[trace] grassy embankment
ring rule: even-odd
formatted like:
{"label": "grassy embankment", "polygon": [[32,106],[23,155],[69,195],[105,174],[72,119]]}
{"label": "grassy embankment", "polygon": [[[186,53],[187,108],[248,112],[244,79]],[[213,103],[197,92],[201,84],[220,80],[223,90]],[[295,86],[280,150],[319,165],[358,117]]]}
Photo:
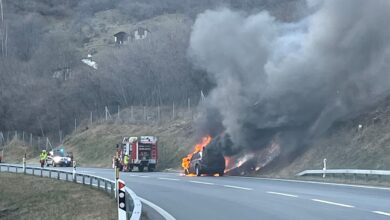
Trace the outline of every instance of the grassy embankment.
{"label": "grassy embankment", "polygon": [[42,178],[19,174],[4,173],[0,173],[0,219],[8,220],[9,219],[65,219],[117,219],[117,211],[115,203],[113,199],[103,192],[96,189],[92,189],[83,185],[55,180],[46,178]]}
{"label": "grassy embankment", "polygon": [[312,141],[304,152],[292,161],[289,165],[268,170],[267,175],[278,177],[293,177],[300,171],[308,169],[322,169],[323,165],[323,159],[327,158],[327,169],[369,169],[390,170],[390,120],[389,101],[384,101],[381,105],[367,111],[363,114],[348,120],[335,123],[327,134]]}
{"label": "grassy embankment", "polygon": [[[388,104],[384,103],[382,105],[357,117],[346,121],[337,123],[324,135],[313,140],[303,153],[285,165],[268,168],[265,173],[262,169],[257,175],[265,175],[275,177],[294,177],[298,172],[308,169],[322,169],[323,159],[327,158],[327,169],[345,168],[354,169],[377,169],[390,170],[390,125],[390,111],[386,111]],[[182,157],[192,149],[193,144],[197,141],[192,122],[188,120],[178,120],[161,124],[144,124],[108,123],[91,126],[86,130],[71,135],[66,138],[65,147],[74,152],[78,164],[86,166],[109,167],[115,151],[115,145],[120,142],[124,136],[156,135],[159,139],[159,168],[179,168]],[[24,152],[20,142],[14,142],[12,147],[8,147],[8,152],[14,152],[7,158],[15,158],[19,161]],[[363,128],[358,129],[359,123]]]}
{"label": "grassy embankment", "polygon": [[112,156],[114,156],[116,144],[121,143],[124,136],[133,136],[150,135],[157,136],[158,138],[159,169],[172,168],[180,167],[181,158],[188,153],[192,145],[195,142],[194,137],[195,137],[191,122],[186,120],[176,120],[168,123],[160,124],[105,124],[89,127],[89,129],[79,133],[69,136],[65,141],[64,146],[75,154],[75,158],[79,164],[84,166],[107,167],[111,166]]}

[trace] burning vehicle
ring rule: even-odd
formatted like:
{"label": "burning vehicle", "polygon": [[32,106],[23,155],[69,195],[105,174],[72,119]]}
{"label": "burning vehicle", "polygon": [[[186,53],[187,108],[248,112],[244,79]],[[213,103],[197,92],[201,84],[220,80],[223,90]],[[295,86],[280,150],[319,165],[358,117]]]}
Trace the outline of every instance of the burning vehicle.
{"label": "burning vehicle", "polygon": [[224,176],[225,166],[225,159],[221,151],[215,148],[208,148],[207,145],[209,145],[212,139],[210,135],[203,138],[201,143],[195,145],[195,151],[189,154],[184,158],[182,160],[182,166],[186,175],[192,175],[201,176],[202,174],[213,175],[217,174],[220,176]]}

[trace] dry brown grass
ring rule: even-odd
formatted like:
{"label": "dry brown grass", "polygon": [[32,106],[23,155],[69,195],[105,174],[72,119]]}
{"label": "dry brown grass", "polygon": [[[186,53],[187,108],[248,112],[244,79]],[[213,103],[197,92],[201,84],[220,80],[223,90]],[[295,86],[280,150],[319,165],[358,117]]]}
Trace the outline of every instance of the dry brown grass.
{"label": "dry brown grass", "polygon": [[46,178],[42,178],[19,174],[4,173],[0,173],[0,219],[8,220],[21,219],[83,219],[117,219],[116,205],[113,199],[103,192],[79,184],[54,180]]}
{"label": "dry brown grass", "polygon": [[[25,143],[19,140],[15,139],[13,139],[13,140],[3,147],[2,148],[4,151],[4,157],[2,161],[4,163],[21,163],[23,159],[24,154],[26,154],[27,158],[34,158],[38,155],[37,154],[36,150],[32,148]],[[37,163],[36,160],[35,163]]]}
{"label": "dry brown grass", "polygon": [[168,123],[160,124],[119,124],[111,123],[96,125],[82,132],[69,136],[66,140],[64,144],[65,147],[74,153],[77,163],[84,166],[107,167],[111,166],[112,157],[115,153],[115,146],[122,141],[124,136],[133,136],[150,135],[157,136],[159,140],[159,163],[158,165],[160,169],[180,167],[181,158],[189,152],[195,142],[194,138],[195,136],[191,121],[181,120],[177,120]]}
{"label": "dry brown grass", "polygon": [[311,169],[323,169],[323,159],[327,158],[327,169],[369,169],[390,170],[390,132],[390,117],[387,117],[376,123],[363,123],[363,129],[357,129],[357,125],[360,121],[354,124],[350,122],[341,124],[340,126],[332,129],[332,132],[313,141],[304,153],[299,156],[287,166],[277,170],[272,170],[266,173],[268,176],[288,178],[294,177],[298,173],[304,170]]}

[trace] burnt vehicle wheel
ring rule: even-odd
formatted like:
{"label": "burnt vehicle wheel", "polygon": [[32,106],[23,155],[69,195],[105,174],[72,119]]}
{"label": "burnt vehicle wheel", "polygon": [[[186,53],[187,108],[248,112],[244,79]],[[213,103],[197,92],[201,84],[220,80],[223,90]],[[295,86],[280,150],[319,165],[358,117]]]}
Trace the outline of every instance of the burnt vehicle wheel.
{"label": "burnt vehicle wheel", "polygon": [[196,176],[201,176],[201,171],[199,166],[197,165],[196,164],[195,170]]}
{"label": "burnt vehicle wheel", "polygon": [[154,170],[154,168],[152,167],[148,167],[148,172],[153,172]]}
{"label": "burnt vehicle wheel", "polygon": [[56,167],[56,165],[53,161],[52,163],[52,166],[55,167]]}
{"label": "burnt vehicle wheel", "polygon": [[221,176],[224,176],[224,171],[222,171],[218,173],[220,177]]}
{"label": "burnt vehicle wheel", "polygon": [[139,168],[138,166],[139,172],[143,172],[144,171],[144,167],[143,166],[139,166]]}
{"label": "burnt vehicle wheel", "polygon": [[189,173],[188,169],[185,169],[184,172],[185,175],[188,175]]}

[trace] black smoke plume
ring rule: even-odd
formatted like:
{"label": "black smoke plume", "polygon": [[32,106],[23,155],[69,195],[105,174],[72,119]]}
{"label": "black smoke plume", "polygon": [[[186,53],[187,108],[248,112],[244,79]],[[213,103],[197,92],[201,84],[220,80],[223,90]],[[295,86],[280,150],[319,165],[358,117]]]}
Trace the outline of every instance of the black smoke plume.
{"label": "black smoke plume", "polygon": [[201,106],[202,112],[198,128],[203,133],[224,133],[229,135],[233,144],[229,148],[229,152],[255,151],[271,145],[276,136],[283,152],[290,155],[297,152],[311,140],[327,131],[334,121],[349,117],[390,94],[390,30],[388,25],[390,20],[390,2],[386,0],[369,1],[363,0],[328,0],[324,1],[307,1],[307,6],[300,19],[293,21],[282,21],[272,16],[266,10],[250,15],[228,9],[208,10],[198,16],[192,30],[189,53],[194,63],[207,72],[216,85]]}

